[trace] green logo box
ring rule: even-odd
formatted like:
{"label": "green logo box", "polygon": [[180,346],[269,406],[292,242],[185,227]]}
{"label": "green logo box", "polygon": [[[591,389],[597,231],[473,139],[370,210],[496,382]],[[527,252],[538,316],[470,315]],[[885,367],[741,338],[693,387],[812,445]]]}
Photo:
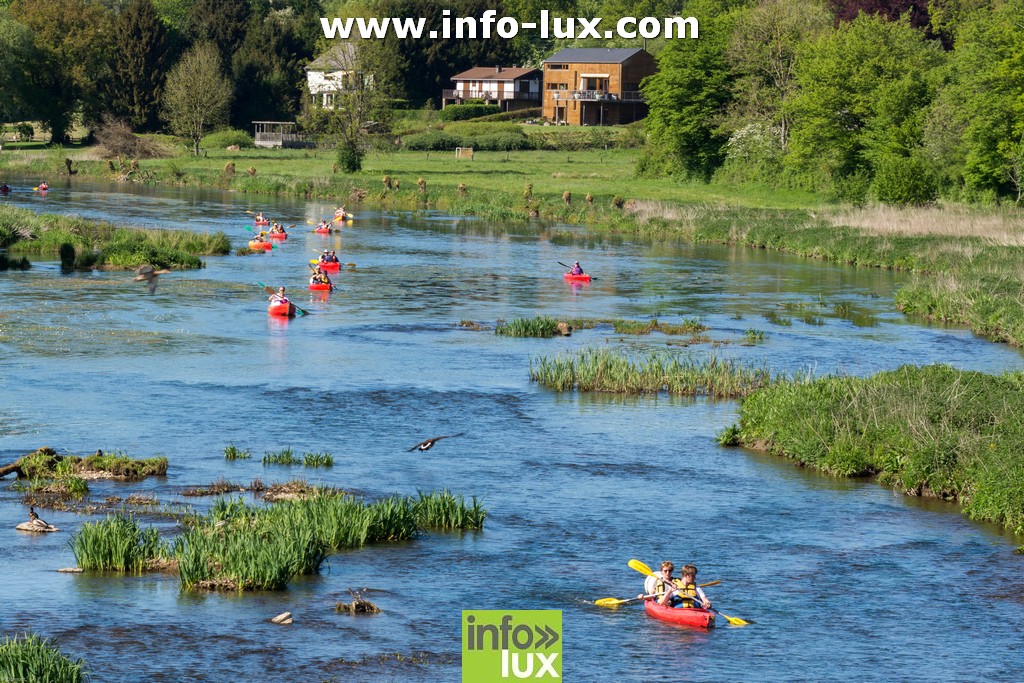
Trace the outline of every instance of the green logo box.
{"label": "green logo box", "polygon": [[518,680],[562,680],[562,610],[464,610],[462,614],[462,683],[505,683]]}

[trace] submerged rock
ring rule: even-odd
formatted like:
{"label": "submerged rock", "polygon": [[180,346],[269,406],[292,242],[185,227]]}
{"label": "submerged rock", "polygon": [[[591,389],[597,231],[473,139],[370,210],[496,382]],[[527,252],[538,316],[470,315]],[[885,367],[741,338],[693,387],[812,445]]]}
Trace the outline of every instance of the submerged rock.
{"label": "submerged rock", "polygon": [[283,625],[288,625],[293,623],[292,614],[291,612],[284,612],[271,619],[272,623]]}

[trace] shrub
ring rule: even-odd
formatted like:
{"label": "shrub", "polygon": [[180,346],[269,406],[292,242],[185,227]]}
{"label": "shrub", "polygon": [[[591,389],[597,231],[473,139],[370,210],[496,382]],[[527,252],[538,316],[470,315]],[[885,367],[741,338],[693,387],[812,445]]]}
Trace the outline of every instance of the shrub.
{"label": "shrub", "polygon": [[245,131],[234,129],[226,129],[209,134],[202,138],[200,142],[201,147],[209,149],[223,149],[233,145],[243,148],[254,148],[254,137]]}
{"label": "shrub", "polygon": [[460,105],[450,105],[438,113],[438,118],[442,121],[455,121],[471,119],[497,114],[501,112],[500,106],[496,105],[476,104],[464,104]]}
{"label": "shrub", "polygon": [[404,144],[407,149],[415,151],[449,151],[453,150],[457,147],[464,146],[462,138],[443,131],[431,131],[426,133],[407,136],[404,139]]}
{"label": "shrub", "polygon": [[136,159],[143,158],[153,158],[166,155],[166,151],[153,141],[135,135],[128,124],[124,121],[105,114],[102,123],[95,129],[95,139],[106,151],[103,157],[111,159],[121,157]]}
{"label": "shrub", "polygon": [[872,194],[881,202],[898,205],[922,205],[934,202],[938,194],[938,188],[933,173],[923,161],[912,157],[886,156],[876,164],[875,176],[871,186]]}

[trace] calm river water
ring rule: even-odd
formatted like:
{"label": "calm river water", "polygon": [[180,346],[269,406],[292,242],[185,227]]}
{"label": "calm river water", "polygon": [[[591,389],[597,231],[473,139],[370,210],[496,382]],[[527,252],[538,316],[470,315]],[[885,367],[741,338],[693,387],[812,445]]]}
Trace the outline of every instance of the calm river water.
{"label": "calm river water", "polygon": [[[304,478],[373,496],[444,488],[483,499],[490,513],[482,533],[428,535],[409,543],[375,546],[330,557],[321,574],[272,595],[180,594],[176,577],[160,574],[127,577],[59,574],[53,570],[75,564],[67,539],[89,517],[43,510],[64,532],[35,537],[12,530],[28,513],[6,479],[0,494],[0,636],[29,630],[55,639],[66,653],[85,659],[95,681],[459,681],[462,609],[555,609],[563,612],[564,676],[568,681],[1018,680],[1024,659],[1024,557],[1012,553],[1021,540],[965,519],[949,504],[908,499],[876,484],[818,476],[777,458],[716,446],[714,434],[737,419],[736,403],[555,393],[529,382],[529,359],[592,346],[663,350],[766,362],[775,370],[860,373],[934,362],[994,372],[1024,366],[1019,351],[977,339],[969,331],[929,326],[895,312],[891,297],[903,276],[750,250],[584,236],[579,230],[497,225],[474,219],[357,207],[355,224],[329,239],[310,233],[308,223],[334,208],[324,203],[196,191],[78,184],[53,188],[47,197],[15,192],[5,203],[135,225],[227,232],[237,248],[249,239],[247,210],[264,210],[297,228],[269,255],[209,257],[206,269],[164,275],[154,296],[121,271],[61,275],[57,263],[38,262],[31,271],[0,274],[0,465],[45,444],[81,455],[99,449],[170,459],[169,476],[138,483],[92,482],[93,497],[141,493],[206,509],[211,499],[183,499],[181,489],[225,478],[243,484]],[[644,578],[626,566],[629,559],[696,563],[719,610],[757,623],[702,632],[654,622],[636,605],[608,611],[591,604],[599,597],[632,597]],[[462,319],[487,324],[540,314],[577,318],[702,319],[719,346],[668,347],[666,336],[624,337],[603,326],[553,340],[513,339],[457,326]],[[307,260],[326,247],[358,266],[336,277],[342,290],[321,301],[306,293]],[[284,322],[268,319],[261,285],[287,285],[311,315]],[[264,451],[331,451],[332,469],[263,466]],[[353,618],[332,610],[350,589],[366,587],[383,614]],[[579,260],[597,279],[587,287],[567,286],[558,263]],[[406,450],[424,438],[459,432],[422,455]],[[229,443],[254,451],[254,460],[226,462],[222,452]],[[768,332],[765,342],[749,347],[739,343],[748,328]],[[266,621],[282,611],[294,612],[295,625],[280,628]]]}

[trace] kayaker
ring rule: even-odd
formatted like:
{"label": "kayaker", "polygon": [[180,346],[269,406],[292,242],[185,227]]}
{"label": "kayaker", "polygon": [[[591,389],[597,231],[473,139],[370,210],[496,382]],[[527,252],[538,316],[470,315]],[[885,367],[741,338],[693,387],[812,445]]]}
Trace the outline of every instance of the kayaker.
{"label": "kayaker", "polygon": [[681,577],[673,581],[675,588],[664,595],[658,600],[659,604],[682,608],[693,608],[698,600],[704,609],[710,609],[712,603],[706,596],[701,588],[696,583],[697,567],[692,564],[686,564],[681,569]]}
{"label": "kayaker", "polygon": [[277,292],[268,297],[268,301],[272,304],[282,304],[289,303],[289,300],[285,294],[285,286],[280,286]]}
{"label": "kayaker", "polygon": [[283,225],[279,223],[274,222],[269,232],[272,234],[284,234],[285,232]]}
{"label": "kayaker", "polygon": [[318,267],[316,271],[312,275],[310,279],[310,284],[326,284],[333,285],[329,277],[323,269]]}
{"label": "kayaker", "polygon": [[49,188],[48,184],[45,182],[41,182],[37,188],[41,191],[47,191]]}
{"label": "kayaker", "polygon": [[329,262],[329,250],[325,249],[321,255],[320,255],[319,260],[322,264],[323,263]]}
{"label": "kayaker", "polygon": [[0,194],[7,194],[10,192],[11,188],[5,183],[1,184],[0,185]]}
{"label": "kayaker", "polygon": [[335,250],[331,250],[327,259],[328,264],[329,263],[338,263],[339,261],[335,253]]}
{"label": "kayaker", "polygon": [[660,576],[650,576],[645,580],[644,587],[645,592],[636,597],[640,598],[647,596],[670,592],[676,586],[672,578],[672,574],[674,570],[674,564],[670,561],[666,560],[661,563],[660,570]]}
{"label": "kayaker", "polygon": [[264,222],[266,219],[263,213],[261,212],[255,215],[255,221],[260,222]]}
{"label": "kayaker", "polygon": [[579,261],[575,261],[573,266],[570,272],[571,275],[583,275],[584,271],[580,265]]}

